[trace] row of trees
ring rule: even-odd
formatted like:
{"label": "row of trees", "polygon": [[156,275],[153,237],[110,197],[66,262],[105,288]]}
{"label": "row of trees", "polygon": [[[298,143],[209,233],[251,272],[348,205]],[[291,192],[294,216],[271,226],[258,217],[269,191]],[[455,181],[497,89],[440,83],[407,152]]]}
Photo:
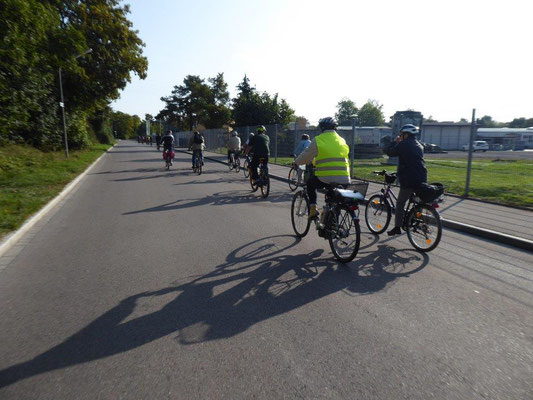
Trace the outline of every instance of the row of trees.
{"label": "row of trees", "polygon": [[[147,60],[142,54],[143,43],[127,18],[128,6],[122,6],[120,0],[93,0],[81,1],[59,0],[2,0],[0,10],[0,142],[25,142],[44,149],[56,149],[62,147],[62,127],[58,72],[61,68],[69,144],[73,148],[83,148],[94,138],[103,142],[110,141],[114,130],[120,131],[139,122],[133,117],[115,113],[107,105],[119,96],[119,92],[129,82],[132,71],[144,80],[147,69]],[[89,54],[78,56],[91,49]]]}
{"label": "row of trees", "polygon": [[260,92],[250,84],[248,77],[244,77],[242,82],[237,85],[237,96],[231,100],[228,90],[228,86],[224,79],[223,73],[219,73],[214,77],[206,80],[196,75],[187,75],[181,85],[176,85],[169,96],[160,98],[166,105],[155,118],[160,121],[164,121],[165,125],[174,127],[179,130],[191,130],[199,124],[206,128],[217,128],[225,125],[240,126],[264,124],[285,124],[294,119],[294,112],[285,99],[280,99],[278,94],[272,95],[266,92]]}

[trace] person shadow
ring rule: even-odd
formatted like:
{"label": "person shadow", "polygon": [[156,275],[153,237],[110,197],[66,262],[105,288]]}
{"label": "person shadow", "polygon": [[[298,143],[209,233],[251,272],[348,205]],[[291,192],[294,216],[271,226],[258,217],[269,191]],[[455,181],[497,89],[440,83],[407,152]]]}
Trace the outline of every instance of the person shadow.
{"label": "person shadow", "polygon": [[[185,282],[173,282],[170,286],[157,290],[138,293],[126,298],[82,329],[62,342],[30,360],[11,366],[0,371],[0,388],[36,375],[108,357],[134,349],[169,335],[176,335],[175,340],[181,345],[189,345],[232,337],[246,330],[257,323],[288,312],[335,293],[343,291],[351,295],[366,295],[383,290],[401,277],[407,277],[423,268],[428,262],[427,255],[406,250],[397,255],[397,250],[387,245],[380,245],[377,252],[368,252],[348,266],[340,266],[320,249],[300,255],[287,254],[287,250],[301,241],[288,235],[289,244],[283,247],[277,246],[271,242],[279,235],[260,241],[254,241],[231,252],[226,258],[226,262],[217,266],[207,274],[185,278]],[[143,316],[136,313],[136,307],[143,308]],[[157,302],[158,306],[149,307],[145,306]],[[167,303],[160,307],[160,302]]]}

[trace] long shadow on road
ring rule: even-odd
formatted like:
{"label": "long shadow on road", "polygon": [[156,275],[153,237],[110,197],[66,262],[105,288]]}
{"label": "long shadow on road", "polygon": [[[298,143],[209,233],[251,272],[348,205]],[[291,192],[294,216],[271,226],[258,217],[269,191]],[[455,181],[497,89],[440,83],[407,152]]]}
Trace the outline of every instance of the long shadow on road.
{"label": "long shadow on road", "polygon": [[172,211],[202,206],[211,205],[217,206],[259,202],[265,202],[278,203],[288,201],[292,197],[291,193],[272,194],[264,200],[257,193],[252,193],[248,190],[241,190],[239,191],[228,191],[215,193],[201,198],[193,199],[184,199],[162,204],[157,206],[134,211],[127,212],[121,215],[130,215],[149,212],[159,212]]}
{"label": "long shadow on road", "polygon": [[[225,262],[204,275],[192,277],[159,290],[139,293],[124,299],[118,304],[62,343],[28,361],[10,367],[0,371],[0,388],[24,379],[47,372],[108,357],[131,350],[163,337],[176,334],[176,341],[183,345],[228,338],[243,332],[257,323],[299,308],[337,292],[343,292],[349,295],[368,295],[382,290],[401,277],[407,277],[423,268],[428,262],[427,256],[408,250],[399,251],[387,245],[379,245],[379,251],[366,254],[352,263],[350,267],[336,267],[336,263],[327,258],[320,258],[324,250],[316,250],[308,254],[296,255],[286,254],[286,250],[297,245],[299,240],[291,236],[275,236],[252,242],[232,251],[227,257]],[[145,302],[158,299],[164,302],[169,294],[172,299],[162,307],[158,305],[149,308],[149,312],[141,316],[129,318],[134,312],[139,301]],[[285,241],[281,248],[278,241]]]}

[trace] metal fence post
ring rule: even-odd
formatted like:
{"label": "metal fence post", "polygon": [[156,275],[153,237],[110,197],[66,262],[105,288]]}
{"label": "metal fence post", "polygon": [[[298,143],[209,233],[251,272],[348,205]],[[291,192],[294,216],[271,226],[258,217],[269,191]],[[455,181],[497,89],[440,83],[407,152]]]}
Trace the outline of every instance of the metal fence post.
{"label": "metal fence post", "polygon": [[469,197],[469,190],[471,173],[471,169],[473,150],[473,144],[475,129],[475,109],[473,109],[472,114],[472,121],[470,134],[469,147],[468,159],[467,168],[467,172],[465,190],[465,197]]}
{"label": "metal fence post", "polygon": [[275,139],[274,148],[275,158],[275,162],[277,165],[278,153],[278,124],[275,124]]}
{"label": "metal fence post", "polygon": [[356,121],[355,117],[352,121],[352,129],[351,146],[350,165],[350,171],[351,177],[354,177],[354,161],[355,145],[356,125]]}

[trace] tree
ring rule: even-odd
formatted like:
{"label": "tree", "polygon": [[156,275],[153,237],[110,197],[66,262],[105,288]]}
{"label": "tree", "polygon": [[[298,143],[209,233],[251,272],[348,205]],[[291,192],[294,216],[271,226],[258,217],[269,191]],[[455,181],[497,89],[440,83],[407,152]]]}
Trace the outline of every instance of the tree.
{"label": "tree", "polygon": [[360,126],[381,126],[385,124],[384,116],[382,111],[382,107],[377,101],[373,100],[368,100],[361,108],[358,113]]}
{"label": "tree", "polygon": [[481,126],[489,128],[496,127],[497,125],[496,121],[493,120],[491,116],[486,115],[481,118],[476,120],[476,123]]}
{"label": "tree", "polygon": [[340,125],[351,126],[353,122],[354,115],[358,114],[358,109],[353,101],[348,98],[344,97],[337,104],[337,113],[334,115]]}
{"label": "tree", "polygon": [[508,125],[512,128],[525,128],[532,127],[533,125],[533,118],[531,118],[527,119],[523,117],[521,118],[516,118],[511,121]]}
{"label": "tree", "polygon": [[237,87],[238,92],[237,97],[233,99],[233,104],[232,117],[237,126],[248,126],[274,124],[286,124],[294,119],[294,111],[285,99],[280,100],[278,94],[271,96],[266,92],[258,93],[256,89],[250,85],[249,78],[245,75],[244,79]]}

